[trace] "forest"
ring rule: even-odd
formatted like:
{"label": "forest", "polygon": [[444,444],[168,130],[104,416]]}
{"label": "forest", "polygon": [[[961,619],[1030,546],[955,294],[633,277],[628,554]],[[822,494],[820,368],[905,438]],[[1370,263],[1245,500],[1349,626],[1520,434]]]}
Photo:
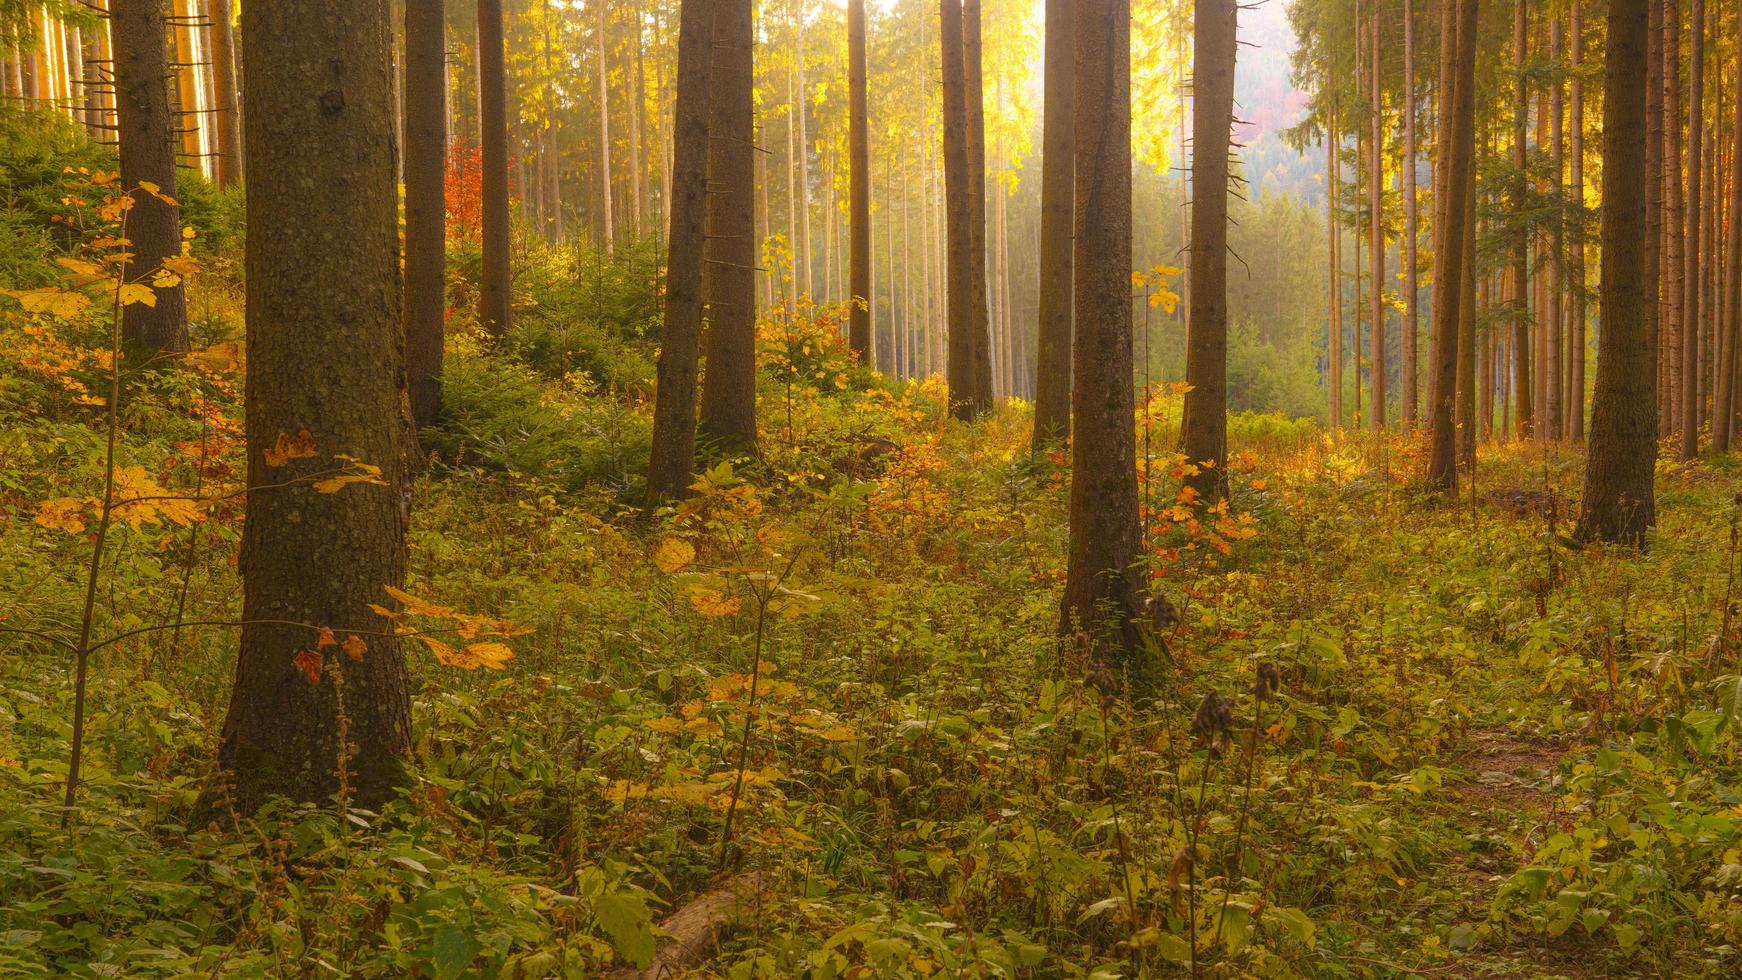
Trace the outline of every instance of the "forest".
{"label": "forest", "polygon": [[0,0],[0,977],[594,978],[1731,977],[1742,971],[1742,4],[1727,0]]}

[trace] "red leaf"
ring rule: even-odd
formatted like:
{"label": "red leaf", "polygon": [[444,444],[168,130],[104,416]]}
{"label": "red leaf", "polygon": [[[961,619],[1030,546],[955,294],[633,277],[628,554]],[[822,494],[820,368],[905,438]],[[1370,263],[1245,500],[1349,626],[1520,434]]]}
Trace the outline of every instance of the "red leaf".
{"label": "red leaf", "polygon": [[323,664],[323,658],[321,654],[313,650],[304,649],[295,656],[293,662],[312,686],[318,686]]}

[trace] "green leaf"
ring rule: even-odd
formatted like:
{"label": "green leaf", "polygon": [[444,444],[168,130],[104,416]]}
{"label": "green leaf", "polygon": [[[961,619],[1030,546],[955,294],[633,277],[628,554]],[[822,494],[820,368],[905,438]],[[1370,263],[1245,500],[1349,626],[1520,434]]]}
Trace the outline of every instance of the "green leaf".
{"label": "green leaf", "polygon": [[651,965],[655,952],[655,942],[651,924],[651,914],[640,894],[607,889],[594,900],[594,912],[599,925],[610,939],[617,952],[641,970]]}
{"label": "green leaf", "polygon": [[458,925],[448,924],[439,928],[434,937],[431,961],[437,980],[454,980],[461,976],[482,947],[466,929]]}

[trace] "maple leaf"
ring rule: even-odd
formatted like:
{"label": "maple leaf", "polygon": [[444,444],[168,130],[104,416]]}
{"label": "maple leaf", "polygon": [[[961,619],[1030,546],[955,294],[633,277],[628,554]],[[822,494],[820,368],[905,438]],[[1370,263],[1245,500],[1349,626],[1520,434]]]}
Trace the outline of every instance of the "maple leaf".
{"label": "maple leaf", "polygon": [[82,533],[86,527],[85,519],[89,501],[75,498],[55,498],[43,502],[38,508],[34,518],[35,523],[46,528],[64,531],[73,534]]}
{"label": "maple leaf", "polygon": [[27,313],[46,313],[62,319],[71,319],[90,307],[91,300],[82,293],[50,287],[19,291],[11,290],[0,290],[20,303]]}
{"label": "maple leaf", "polygon": [[655,564],[663,573],[674,574],[684,569],[694,561],[696,554],[694,547],[687,542],[674,538],[665,538],[657,548],[654,555]]}
{"label": "maple leaf", "polygon": [[[451,618],[456,615],[456,610],[450,607],[438,605],[418,598],[392,585],[384,586],[387,593],[402,604],[405,613],[436,618]],[[387,611],[376,608],[385,615]]]}
{"label": "maple leaf", "polygon": [[282,467],[292,459],[311,458],[318,455],[313,438],[307,429],[302,429],[294,439],[282,432],[278,434],[274,446],[265,450],[265,462],[270,467]]}
{"label": "maple leaf", "polygon": [[353,661],[362,662],[367,650],[367,643],[357,635],[351,633],[341,644],[341,648]]}
{"label": "maple leaf", "polygon": [[323,658],[317,651],[304,649],[293,658],[294,665],[300,670],[311,686],[318,686],[322,669]]}
{"label": "maple leaf", "polygon": [[496,642],[472,644],[462,649],[430,636],[418,634],[417,638],[425,644],[442,664],[460,669],[475,670],[481,667],[504,671],[507,660],[512,659],[514,655],[511,649],[504,644]]}
{"label": "maple leaf", "polygon": [[358,484],[387,485],[380,477],[380,468],[372,465],[352,462],[353,471],[316,481],[311,485],[318,493],[327,494],[336,493],[348,486]]}
{"label": "maple leaf", "polygon": [[157,296],[150,286],[137,283],[130,283],[121,285],[118,295],[121,305],[129,305],[140,304],[150,307],[155,307],[157,302]]}

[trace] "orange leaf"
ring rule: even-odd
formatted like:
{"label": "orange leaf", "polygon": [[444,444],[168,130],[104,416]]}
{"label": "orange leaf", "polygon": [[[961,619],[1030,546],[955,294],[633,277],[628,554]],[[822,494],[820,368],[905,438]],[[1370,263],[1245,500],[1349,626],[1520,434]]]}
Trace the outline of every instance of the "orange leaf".
{"label": "orange leaf", "polygon": [[341,645],[341,649],[354,661],[362,662],[367,649],[367,643],[356,634],[348,635]]}
{"label": "orange leaf", "polygon": [[282,467],[292,459],[311,458],[318,455],[312,435],[307,429],[301,429],[294,440],[283,432],[278,434],[274,446],[265,451],[265,461],[269,467]]}
{"label": "orange leaf", "polygon": [[293,660],[294,665],[301,671],[311,686],[318,686],[322,669],[323,659],[321,655],[315,651],[305,649],[297,654]]}

